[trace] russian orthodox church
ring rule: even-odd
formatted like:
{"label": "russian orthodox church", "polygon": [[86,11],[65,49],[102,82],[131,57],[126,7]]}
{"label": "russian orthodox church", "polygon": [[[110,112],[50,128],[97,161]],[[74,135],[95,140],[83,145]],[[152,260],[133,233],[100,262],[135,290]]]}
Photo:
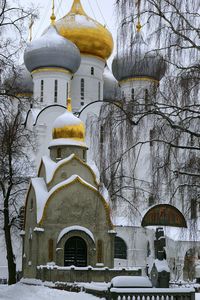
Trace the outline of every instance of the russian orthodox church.
{"label": "russian orthodox church", "polygon": [[[155,228],[145,228],[141,226],[142,217],[152,205],[159,203],[159,196],[166,200],[170,196],[167,187],[162,188],[153,176],[155,165],[159,163],[159,151],[150,140],[157,130],[153,116],[149,116],[136,126],[130,124],[129,117],[139,113],[146,107],[150,106],[156,94],[167,67],[161,55],[149,52],[148,46],[143,37],[139,23],[130,49],[117,54],[113,60],[111,72],[107,66],[107,61],[113,50],[113,41],[111,33],[101,24],[87,16],[79,0],[74,0],[70,12],[57,21],[53,12],[51,18],[51,24],[44,32],[41,37],[30,42],[25,51],[21,91],[24,95],[31,96],[34,100],[27,113],[26,126],[37,134],[37,149],[35,154],[36,166],[39,170],[36,178],[32,178],[26,199],[25,220],[25,231],[23,251],[23,274],[28,277],[36,277],[36,267],[53,261],[56,265],[63,266],[75,265],[79,267],[103,265],[110,268],[131,267],[141,267],[145,273],[147,266],[152,264],[155,257],[154,250]],[[191,247],[191,241],[187,230],[172,230],[168,228],[166,251],[168,262],[175,279],[183,273],[185,255]],[[87,150],[83,122],[74,115],[78,113],[86,125],[86,141],[90,149],[88,155],[90,160],[94,161],[93,168],[87,162]],[[176,199],[173,205],[182,211],[181,203]],[[70,99],[72,99],[73,114],[70,108]],[[97,176],[97,166],[100,171],[99,180]],[[128,112],[125,119],[122,111]],[[68,106],[66,112],[66,99],[68,99]],[[120,117],[120,125],[116,122]],[[138,147],[131,147],[138,143]],[[136,101],[139,105],[135,106]]]}

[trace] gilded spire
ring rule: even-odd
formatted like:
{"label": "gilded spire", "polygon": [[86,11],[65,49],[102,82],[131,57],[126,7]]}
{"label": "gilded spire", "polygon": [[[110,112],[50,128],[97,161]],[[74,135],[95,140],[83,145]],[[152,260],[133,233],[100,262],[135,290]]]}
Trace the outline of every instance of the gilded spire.
{"label": "gilded spire", "polygon": [[74,13],[72,14],[86,15],[85,11],[84,10],[80,1],[81,0],[74,0],[73,4],[69,13],[69,14]]}
{"label": "gilded spire", "polygon": [[55,10],[55,5],[54,0],[52,0],[52,13],[50,18],[51,20],[51,24],[54,25],[55,23],[56,18],[54,10]]}
{"label": "gilded spire", "polygon": [[67,100],[67,110],[68,112],[72,112],[72,106],[71,101],[72,103],[70,96]]}
{"label": "gilded spire", "polygon": [[138,12],[137,13],[137,19],[138,19],[136,27],[137,32],[140,32],[142,27],[141,23],[140,22],[140,12],[141,0],[137,0],[136,3]]}

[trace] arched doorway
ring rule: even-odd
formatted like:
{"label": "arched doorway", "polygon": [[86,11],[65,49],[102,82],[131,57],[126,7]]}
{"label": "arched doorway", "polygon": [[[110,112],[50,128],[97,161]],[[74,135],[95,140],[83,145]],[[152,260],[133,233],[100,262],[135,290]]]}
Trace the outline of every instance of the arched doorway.
{"label": "arched doorway", "polygon": [[83,267],[87,266],[87,247],[86,242],[81,238],[76,236],[68,239],[65,244],[64,251],[64,266],[69,266],[73,265],[79,267]]}

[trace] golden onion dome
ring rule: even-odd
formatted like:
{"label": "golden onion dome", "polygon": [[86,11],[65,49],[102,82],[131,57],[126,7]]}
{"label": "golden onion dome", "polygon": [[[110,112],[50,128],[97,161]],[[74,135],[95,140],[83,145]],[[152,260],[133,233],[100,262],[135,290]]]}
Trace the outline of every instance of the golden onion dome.
{"label": "golden onion dome", "polygon": [[106,59],[111,55],[113,48],[113,39],[111,33],[102,25],[90,17],[85,13],[80,1],[81,0],[74,0],[72,7],[69,13],[55,23],[56,28],[59,34],[73,42],[79,49],[82,54],[94,55],[104,59]]}
{"label": "golden onion dome", "polygon": [[71,107],[71,99],[67,99],[67,111],[57,118],[56,119],[53,125],[52,133],[53,139],[66,139],[75,140],[80,142],[84,142],[85,138],[85,128],[84,124],[80,119],[73,115]]}

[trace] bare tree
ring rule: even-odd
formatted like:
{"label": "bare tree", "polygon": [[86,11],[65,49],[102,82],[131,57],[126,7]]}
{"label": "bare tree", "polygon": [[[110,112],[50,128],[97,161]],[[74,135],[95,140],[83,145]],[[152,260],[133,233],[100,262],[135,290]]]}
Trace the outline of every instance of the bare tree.
{"label": "bare tree", "polygon": [[8,265],[8,272],[9,274],[8,283],[12,284],[16,282],[16,269],[15,256],[13,246],[13,238],[15,229],[20,229],[20,208],[23,204],[24,193],[27,186],[31,166],[30,159],[28,154],[30,149],[30,133],[23,127],[25,109],[29,103],[29,99],[17,96],[19,92],[13,84],[20,77],[19,68],[15,63],[18,61],[27,38],[24,38],[24,30],[31,18],[35,17],[35,11],[32,7],[26,9],[20,6],[18,1],[0,0],[0,32],[1,36],[0,47],[0,69],[1,73],[0,92],[0,145],[1,149],[0,162],[0,214],[2,222],[1,227],[4,232]]}

